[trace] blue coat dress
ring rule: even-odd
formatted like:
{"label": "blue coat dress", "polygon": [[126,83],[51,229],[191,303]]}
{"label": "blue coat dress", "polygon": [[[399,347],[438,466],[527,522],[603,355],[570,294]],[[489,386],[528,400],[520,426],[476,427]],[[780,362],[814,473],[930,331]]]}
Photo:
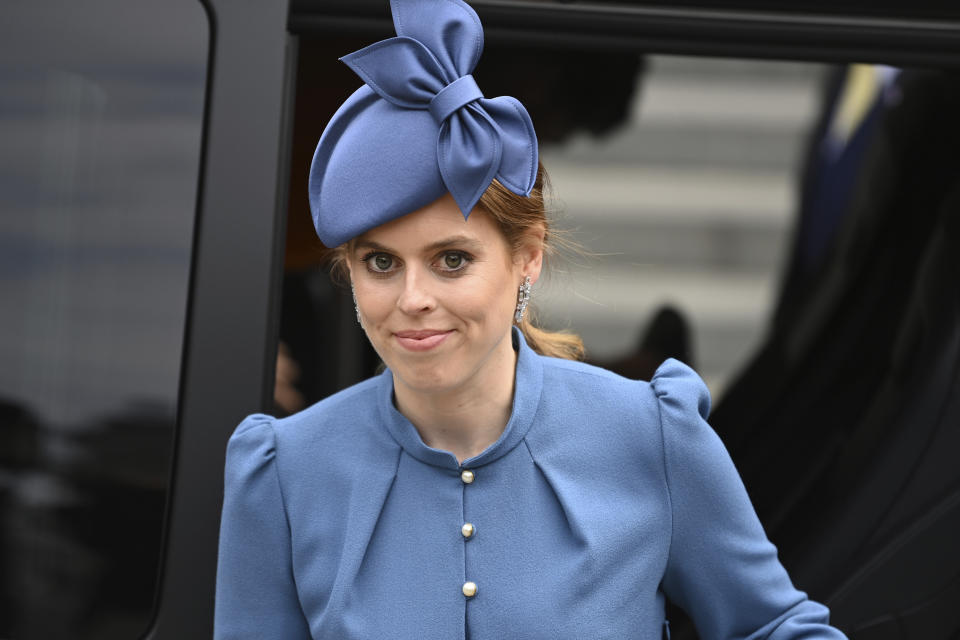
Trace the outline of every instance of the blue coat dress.
{"label": "blue coat dress", "polygon": [[[664,594],[691,613],[702,638],[844,638],[827,624],[828,610],[794,588],[755,515],[741,481],[722,443],[705,421],[710,401],[705,385],[691,369],[673,359],[661,365],[651,383],[628,380],[587,364],[539,356],[513,331],[518,355],[513,412],[501,437],[481,454],[460,464],[451,453],[427,447],[412,424],[393,407],[391,371],[340,392],[287,419],[250,415],[229,440],[217,580],[216,639],[457,639],[660,638],[664,629]],[[477,585],[474,596],[463,595],[466,582]]]}

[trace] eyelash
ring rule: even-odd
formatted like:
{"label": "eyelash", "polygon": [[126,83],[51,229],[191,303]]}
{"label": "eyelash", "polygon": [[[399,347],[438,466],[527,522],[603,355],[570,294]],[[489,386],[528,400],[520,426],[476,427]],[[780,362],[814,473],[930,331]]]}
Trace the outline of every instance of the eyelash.
{"label": "eyelash", "polygon": [[[456,269],[442,268],[437,271],[442,277],[458,277],[474,259],[471,255],[463,251],[453,250],[448,250],[441,253],[437,261],[443,261],[447,256],[454,255],[459,256],[462,261],[462,265]],[[394,272],[395,268],[385,271],[381,271],[371,268],[371,263],[377,256],[388,256],[395,264],[398,259],[387,253],[375,251],[371,251],[363,256],[360,260],[366,265],[368,272],[377,277],[389,277]]]}

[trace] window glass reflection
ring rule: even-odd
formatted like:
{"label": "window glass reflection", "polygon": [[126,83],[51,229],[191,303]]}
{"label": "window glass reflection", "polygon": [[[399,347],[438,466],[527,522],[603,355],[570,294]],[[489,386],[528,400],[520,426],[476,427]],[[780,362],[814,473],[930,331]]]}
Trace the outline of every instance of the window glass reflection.
{"label": "window glass reflection", "polygon": [[567,270],[546,284],[537,300],[543,319],[556,326],[570,326],[584,338],[590,359],[631,377],[647,379],[665,356],[677,357],[695,366],[716,396],[761,340],[775,300],[795,205],[797,176],[807,135],[817,111],[824,69],[819,64],[650,56],[636,81],[637,93],[618,129],[602,137],[578,132],[557,143],[543,145],[542,156],[553,182],[560,225],[570,228],[594,257],[565,265]]}
{"label": "window glass reflection", "polygon": [[100,0],[78,4],[53,0],[6,5],[0,29],[0,292],[0,520],[0,636],[14,638],[129,638],[146,628],[152,603],[176,409],[198,176],[208,37],[207,17],[195,0],[164,2]]}

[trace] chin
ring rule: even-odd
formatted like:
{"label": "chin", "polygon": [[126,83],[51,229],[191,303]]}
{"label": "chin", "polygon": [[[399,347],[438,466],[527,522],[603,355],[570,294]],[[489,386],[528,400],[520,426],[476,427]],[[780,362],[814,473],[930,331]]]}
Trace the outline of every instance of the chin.
{"label": "chin", "polygon": [[404,385],[421,393],[432,393],[441,392],[458,387],[461,381],[455,373],[435,365],[433,366],[400,366],[395,369],[391,366],[391,370]]}

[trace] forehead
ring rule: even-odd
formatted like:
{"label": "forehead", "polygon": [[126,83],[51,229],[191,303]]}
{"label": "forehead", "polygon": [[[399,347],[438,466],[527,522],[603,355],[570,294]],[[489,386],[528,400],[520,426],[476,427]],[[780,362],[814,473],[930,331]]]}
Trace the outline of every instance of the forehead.
{"label": "forehead", "polygon": [[416,211],[367,231],[356,238],[355,247],[373,245],[392,248],[399,250],[416,250],[432,246],[447,239],[452,239],[470,243],[485,249],[506,249],[506,241],[493,219],[483,209],[475,208],[471,213],[469,218],[465,219],[451,196],[447,194],[436,201]]}

